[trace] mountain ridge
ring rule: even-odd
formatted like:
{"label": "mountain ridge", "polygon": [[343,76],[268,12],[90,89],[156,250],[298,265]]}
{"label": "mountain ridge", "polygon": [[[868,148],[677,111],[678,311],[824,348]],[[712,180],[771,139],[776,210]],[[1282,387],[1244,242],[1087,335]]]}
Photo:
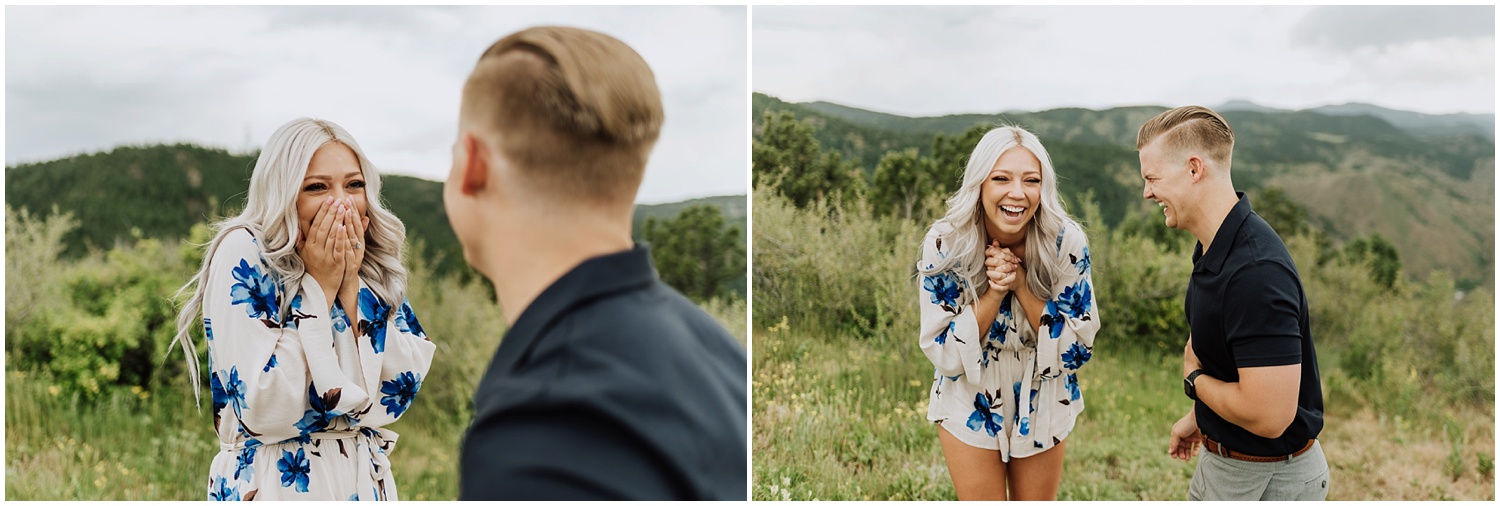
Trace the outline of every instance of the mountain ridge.
{"label": "mountain ridge", "polygon": [[[1475,129],[1415,133],[1374,114],[1333,114],[1308,110],[1286,111],[1258,109],[1222,111],[1237,134],[1233,169],[1237,189],[1250,192],[1273,186],[1283,188],[1289,198],[1309,211],[1308,219],[1342,241],[1371,233],[1379,233],[1394,241],[1409,272],[1418,277],[1442,268],[1470,283],[1494,284],[1494,139]],[[837,149],[869,173],[886,151],[913,148],[930,157],[934,135],[955,136],[977,125],[992,126],[1004,121],[1036,132],[1048,148],[1061,177],[1104,171],[1103,181],[1080,181],[1127,203],[1114,205],[1115,212],[1141,205],[1138,166],[1135,154],[1135,135],[1139,125],[1168,108],[1161,106],[1128,106],[1099,110],[1067,108],[997,114],[957,114],[917,118],[861,110],[830,102],[794,103],[756,92],[752,98],[752,111],[757,125],[768,111],[787,111],[818,126],[815,135],[825,149]],[[1093,152],[1069,165],[1064,162],[1071,153]],[[1112,208],[1100,202],[1107,215]]]}

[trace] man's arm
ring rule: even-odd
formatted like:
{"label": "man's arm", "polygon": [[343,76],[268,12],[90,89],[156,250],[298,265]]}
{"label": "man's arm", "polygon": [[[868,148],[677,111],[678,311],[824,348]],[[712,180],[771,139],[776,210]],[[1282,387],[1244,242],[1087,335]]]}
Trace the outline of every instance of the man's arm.
{"label": "man's arm", "polygon": [[1279,438],[1296,416],[1301,374],[1299,363],[1288,365],[1238,368],[1240,382],[1225,382],[1204,374],[1194,381],[1197,397],[1222,418],[1259,436],[1270,439]]}

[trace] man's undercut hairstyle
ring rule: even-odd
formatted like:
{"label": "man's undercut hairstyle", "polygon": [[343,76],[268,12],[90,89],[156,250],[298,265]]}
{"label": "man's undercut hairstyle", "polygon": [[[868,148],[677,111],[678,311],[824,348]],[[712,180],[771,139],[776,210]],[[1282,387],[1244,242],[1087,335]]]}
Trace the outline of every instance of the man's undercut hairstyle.
{"label": "man's undercut hairstyle", "polygon": [[1220,114],[1202,106],[1183,106],[1164,112],[1148,121],[1139,129],[1136,149],[1139,150],[1163,136],[1163,145],[1168,152],[1179,153],[1186,151],[1198,151],[1223,168],[1228,168],[1231,161],[1234,139],[1234,134],[1228,123]]}
{"label": "man's undercut hairstyle", "polygon": [[575,28],[546,26],[529,28],[502,38],[483,53],[464,86],[462,96],[461,123],[483,137],[523,174],[523,179],[552,196],[567,199],[632,203],[665,116],[654,74],[644,59],[626,44],[602,33]]}

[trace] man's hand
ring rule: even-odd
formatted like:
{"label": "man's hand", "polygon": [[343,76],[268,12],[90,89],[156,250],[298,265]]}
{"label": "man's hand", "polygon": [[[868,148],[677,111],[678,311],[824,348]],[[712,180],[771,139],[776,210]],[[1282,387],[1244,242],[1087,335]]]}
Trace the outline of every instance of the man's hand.
{"label": "man's hand", "polygon": [[1197,424],[1194,411],[1190,410],[1187,414],[1172,426],[1169,441],[1169,455],[1173,458],[1185,461],[1190,461],[1197,454],[1198,445],[1203,441],[1203,436]]}

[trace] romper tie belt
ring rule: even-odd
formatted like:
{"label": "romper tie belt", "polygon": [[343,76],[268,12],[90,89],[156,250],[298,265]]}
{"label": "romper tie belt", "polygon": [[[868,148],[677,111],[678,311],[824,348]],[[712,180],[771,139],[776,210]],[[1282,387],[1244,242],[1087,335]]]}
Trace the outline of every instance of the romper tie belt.
{"label": "romper tie belt", "polygon": [[[353,440],[356,454],[354,458],[358,470],[356,492],[359,500],[386,500],[381,491],[385,489],[387,484],[394,487],[388,455],[393,449],[399,434],[385,428],[360,427],[356,430],[324,431],[310,433],[305,436],[314,440]],[[238,452],[247,448],[244,440],[231,443],[220,441],[221,451]],[[294,438],[275,443],[276,445],[294,442],[301,438]]]}

